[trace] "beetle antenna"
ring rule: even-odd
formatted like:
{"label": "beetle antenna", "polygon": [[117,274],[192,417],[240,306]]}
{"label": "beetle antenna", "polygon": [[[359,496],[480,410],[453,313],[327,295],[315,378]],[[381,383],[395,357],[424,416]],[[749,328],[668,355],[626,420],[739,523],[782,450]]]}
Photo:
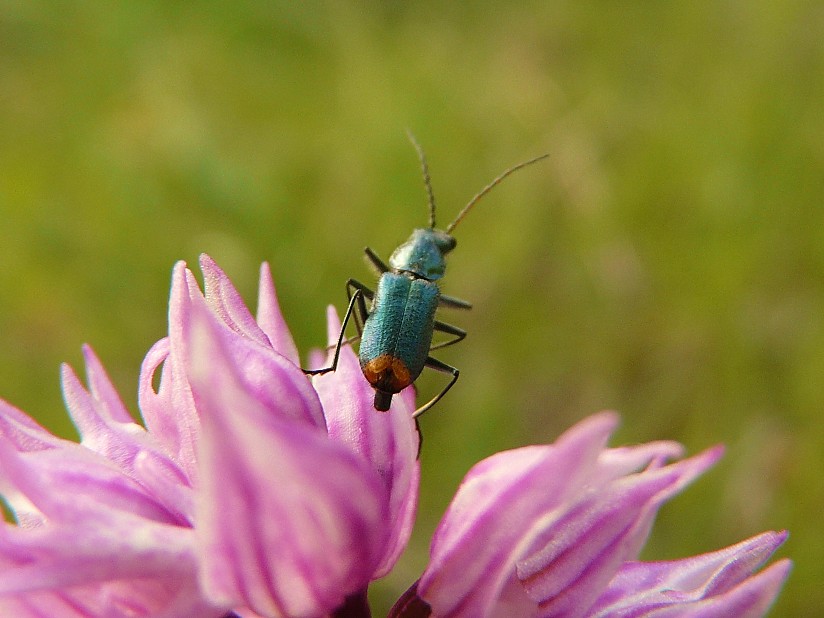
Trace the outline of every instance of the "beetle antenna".
{"label": "beetle antenna", "polygon": [[415,148],[418,154],[421,165],[425,186],[427,194],[430,213],[429,222],[431,230],[435,228],[435,202],[434,193],[432,189],[428,167],[425,155],[422,148],[411,131],[407,129],[407,133],[408,137]]}
{"label": "beetle antenna", "polygon": [[469,202],[459,213],[456,218],[445,230],[448,235],[457,225],[477,202],[497,185],[507,177],[516,171],[548,157],[550,154],[544,154],[511,167],[507,169],[497,177],[472,198]]}

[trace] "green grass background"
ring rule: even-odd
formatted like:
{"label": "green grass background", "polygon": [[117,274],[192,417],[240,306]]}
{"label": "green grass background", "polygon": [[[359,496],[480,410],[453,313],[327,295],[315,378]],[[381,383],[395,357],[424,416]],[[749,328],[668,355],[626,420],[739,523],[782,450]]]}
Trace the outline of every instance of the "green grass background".
{"label": "green grass background", "polygon": [[[373,587],[376,617],[418,576],[426,561],[429,536],[463,475],[473,463],[495,451],[553,439],[571,423],[603,408],[618,409],[624,420],[614,444],[669,438],[679,440],[693,453],[720,441],[729,447],[723,462],[663,509],[643,557],[672,558],[713,550],[766,529],[789,528],[792,537],[780,553],[794,558],[796,566],[772,616],[816,616],[824,605],[824,486],[824,224],[824,9],[816,1],[582,2],[458,3],[1,1],[0,22],[0,395],[60,434],[74,435],[63,410],[57,372],[61,360],[80,367],[80,343],[93,344],[134,412],[139,364],[149,345],[164,335],[170,270],[175,261],[210,252],[253,305],[258,265],[270,261],[285,314],[303,351],[324,343],[324,307],[345,305],[344,279],[374,280],[360,258],[367,243],[384,257],[427,217],[418,164],[404,129],[413,128],[428,155],[442,226],[490,179],[510,164],[546,151],[551,158],[505,181],[459,227],[444,290],[475,303],[474,311],[448,316],[471,333],[465,342],[439,355],[462,369],[461,380],[443,402],[421,420],[426,437],[419,519],[412,544],[393,574]],[[437,392],[443,375],[421,378],[422,398]]]}

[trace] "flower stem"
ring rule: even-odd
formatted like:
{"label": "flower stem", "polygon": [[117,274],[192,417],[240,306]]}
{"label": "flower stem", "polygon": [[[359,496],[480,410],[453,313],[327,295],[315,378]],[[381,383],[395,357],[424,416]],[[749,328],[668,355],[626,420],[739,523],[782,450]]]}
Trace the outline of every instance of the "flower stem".
{"label": "flower stem", "polygon": [[348,596],[343,605],[338,608],[331,614],[331,618],[371,618],[371,611],[368,602],[366,590],[361,591],[361,592]]}
{"label": "flower stem", "polygon": [[418,582],[415,582],[398,600],[388,614],[388,618],[428,618],[431,614],[431,607],[422,599],[417,594],[417,588]]}

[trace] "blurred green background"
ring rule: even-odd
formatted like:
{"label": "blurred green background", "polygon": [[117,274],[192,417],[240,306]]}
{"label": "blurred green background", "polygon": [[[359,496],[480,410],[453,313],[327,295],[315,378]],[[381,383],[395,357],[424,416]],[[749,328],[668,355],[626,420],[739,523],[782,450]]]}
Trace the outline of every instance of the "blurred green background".
{"label": "blurred green background", "polygon": [[[459,227],[444,290],[474,303],[474,311],[446,317],[471,333],[465,342],[438,355],[462,369],[462,378],[446,399],[421,420],[426,437],[419,519],[412,545],[392,575],[373,587],[376,617],[418,576],[426,561],[429,537],[460,479],[475,461],[499,450],[553,439],[574,421],[606,407],[624,415],[615,444],[669,438],[684,442],[692,453],[721,441],[729,448],[722,463],[662,510],[644,558],[672,558],[713,550],[766,529],[789,528],[792,537],[781,551],[797,563],[773,616],[815,616],[824,608],[824,486],[824,386],[824,5],[816,1],[582,2],[460,3],[232,2],[49,2],[2,0],[0,15],[0,395],[59,433],[74,435],[62,405],[57,372],[61,360],[81,366],[80,343],[92,343],[134,412],[139,365],[147,348],[164,335],[170,270],[175,261],[210,252],[254,305],[258,264],[270,261],[285,314],[303,351],[324,343],[325,305],[345,306],[345,278],[374,281],[360,257],[367,243],[384,257],[416,227],[426,225],[425,199],[416,156],[404,133],[411,127],[427,152],[442,226],[488,181],[510,164],[547,151],[551,159],[518,173],[488,196]],[[421,397],[434,394],[445,378],[437,374],[420,379]]]}

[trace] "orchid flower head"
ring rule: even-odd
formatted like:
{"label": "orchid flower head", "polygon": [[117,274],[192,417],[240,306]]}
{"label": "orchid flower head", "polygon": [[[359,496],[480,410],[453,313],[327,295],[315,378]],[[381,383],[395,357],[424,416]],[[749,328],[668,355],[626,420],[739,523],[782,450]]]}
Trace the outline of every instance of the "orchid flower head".
{"label": "orchid flower head", "polygon": [[[416,513],[420,471],[413,388],[403,391],[386,414],[374,411],[372,391],[350,346],[343,347],[336,372],[308,378],[302,370],[297,348],[280,310],[268,265],[261,266],[257,314],[250,312],[226,274],[207,256],[202,256],[203,289],[183,262],[173,267],[168,334],[147,351],[137,384],[141,423],[133,419],[93,350],[84,346],[85,382],[68,365],[61,368],[65,405],[80,434],[79,443],[56,437],[23,412],[0,399],[0,491],[14,520],[0,523],[0,616],[103,618],[314,618],[370,615],[366,593],[370,583],[392,571],[408,543]],[[435,532],[426,569],[390,612],[392,617],[576,616],[763,616],[790,572],[786,558],[762,568],[787,534],[768,532],[719,551],[668,563],[638,560],[659,507],[691,483],[722,455],[719,446],[685,459],[682,446],[668,441],[613,449],[606,445],[618,419],[606,412],[581,421],[553,442],[495,454],[470,469]],[[329,343],[337,342],[341,323],[332,308],[327,315]]]}

